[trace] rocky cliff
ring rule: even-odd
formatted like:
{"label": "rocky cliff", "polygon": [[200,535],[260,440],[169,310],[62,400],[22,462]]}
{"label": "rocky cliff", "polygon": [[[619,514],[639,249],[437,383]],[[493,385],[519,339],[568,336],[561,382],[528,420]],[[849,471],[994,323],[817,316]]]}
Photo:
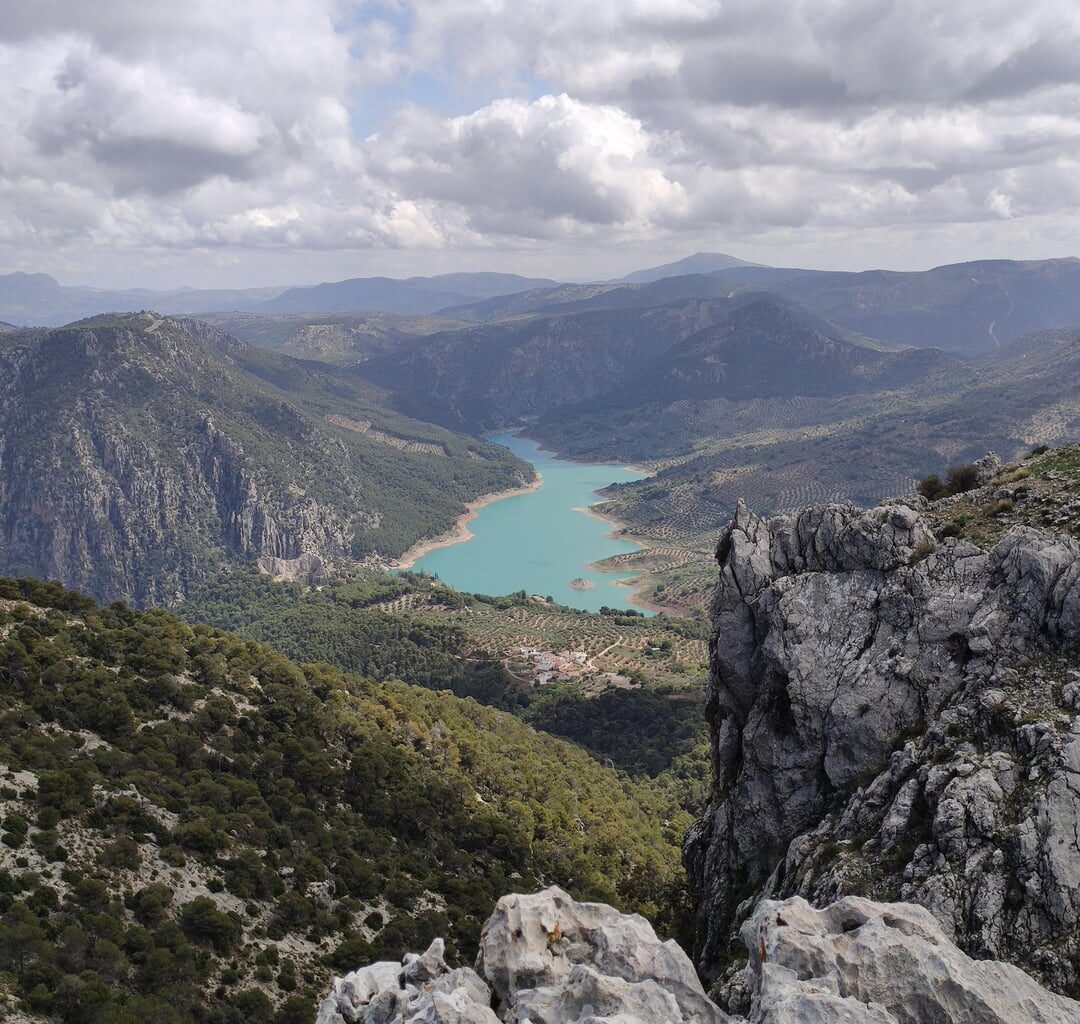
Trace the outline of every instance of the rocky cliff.
{"label": "rocky cliff", "polygon": [[1080,730],[1080,545],[1072,539],[1021,524],[1012,527],[991,547],[934,535],[941,518],[920,499],[866,509],[833,505],[765,520],[741,505],[716,548],[721,572],[712,610],[711,677],[708,693],[715,789],[711,806],[688,835],[683,856],[698,903],[698,964],[734,1007],[747,1008],[750,998],[734,934],[774,898],[802,896],[817,905],[852,895],[922,904],[948,937],[970,956],[1012,961],[1060,992],[1080,992]]}
{"label": "rocky cliff", "polygon": [[852,896],[816,912],[802,898],[762,902],[741,932],[749,957],[744,976],[749,1018],[731,1017],[706,996],[686,954],[673,941],[661,942],[643,917],[622,915],[607,905],[577,903],[557,887],[533,895],[510,895],[501,899],[483,929],[476,966],[452,968],[444,960],[445,946],[438,938],[423,955],[408,954],[399,962],[380,962],[336,978],[318,1011],[316,1024],[694,1024],[1074,1024],[1080,1017],[1080,1003],[1047,991],[1024,972],[1008,964],[972,960],[950,943],[931,913],[908,904],[879,904]]}
{"label": "rocky cliff", "polygon": [[182,597],[191,581],[229,565],[258,565],[275,575],[319,578],[334,561],[398,556],[417,540],[449,529],[469,498],[522,483],[530,469],[505,450],[400,417],[383,408],[374,389],[346,373],[250,348],[207,324],[139,314],[98,318],[53,331],[6,334],[0,366],[0,571],[58,579],[104,598],[168,604]]}

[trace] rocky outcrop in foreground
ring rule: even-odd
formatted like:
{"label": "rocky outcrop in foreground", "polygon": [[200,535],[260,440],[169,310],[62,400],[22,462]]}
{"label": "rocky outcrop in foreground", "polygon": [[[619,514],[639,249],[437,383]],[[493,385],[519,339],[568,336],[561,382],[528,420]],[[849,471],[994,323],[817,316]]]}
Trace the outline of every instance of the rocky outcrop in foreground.
{"label": "rocky outcrop in foreground", "polygon": [[802,895],[818,906],[852,894],[921,904],[933,913],[943,933],[971,955],[1018,963],[1060,992],[1080,991],[1080,682],[1076,654],[1080,633],[1080,544],[1028,526],[1015,526],[989,551],[954,537],[937,541],[925,507],[912,500],[869,509],[832,505],[763,520],[741,505],[717,547],[720,577],[713,608],[712,670],[709,693],[716,799],[686,839],[685,860],[699,903],[699,965],[709,979],[719,979],[730,1007],[748,1005],[734,936],[746,920],[759,920],[763,899]]}
{"label": "rocky outcrop in foreground", "polygon": [[[557,887],[537,894],[504,896],[483,929],[476,969],[448,967],[440,939],[421,956],[408,955],[401,963],[381,962],[336,979],[319,1011],[316,1024],[679,1024],[735,1024],[746,1019],[729,1017],[707,998],[687,956],[673,941],[661,942],[643,917],[623,915],[605,905],[577,903]],[[749,1024],[1073,1024],[1080,1019],[1080,1004],[1048,992],[1022,971],[1007,964],[973,961],[951,944],[929,912],[911,905],[882,905],[851,897],[818,912],[798,897],[783,902],[763,901],[741,933],[750,955],[744,984],[751,997]]]}
{"label": "rocky outcrop in foreground", "polygon": [[932,914],[912,904],[882,904],[851,896],[817,911],[797,896],[782,902],[763,900],[741,931],[749,956],[745,980],[752,999],[750,1024],[977,1024],[1074,1024],[1080,1020],[1080,1003],[1049,992],[1019,968],[1002,962],[972,960],[951,943]]}

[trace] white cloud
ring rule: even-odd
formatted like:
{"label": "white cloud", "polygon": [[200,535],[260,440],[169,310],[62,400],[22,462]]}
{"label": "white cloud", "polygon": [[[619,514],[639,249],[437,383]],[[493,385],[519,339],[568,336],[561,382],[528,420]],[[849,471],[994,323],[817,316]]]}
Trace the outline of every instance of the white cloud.
{"label": "white cloud", "polygon": [[558,234],[603,226],[633,230],[678,220],[686,211],[686,194],[681,184],[665,173],[660,141],[618,107],[583,104],[564,95],[544,96],[533,102],[504,98],[466,116],[444,119],[414,108],[404,112],[385,131],[369,139],[364,147],[368,170],[403,195],[418,195],[460,206],[478,228],[506,235]]}
{"label": "white cloud", "polygon": [[[196,0],[182,5],[123,0],[6,5],[0,15],[0,133],[0,251],[11,264],[130,265],[135,252],[175,265],[174,253],[310,252],[506,253],[554,273],[584,247],[655,245],[666,250],[740,242],[748,254],[817,232],[826,262],[854,252],[849,240],[886,230],[901,250],[936,257],[942,236],[1004,245],[1011,236],[1027,255],[1040,237],[1066,238],[1080,226],[1080,7],[1065,0],[955,0],[592,0],[404,0],[351,4],[338,0]],[[595,257],[579,256],[581,274],[596,274]],[[416,256],[418,269],[443,256]]]}

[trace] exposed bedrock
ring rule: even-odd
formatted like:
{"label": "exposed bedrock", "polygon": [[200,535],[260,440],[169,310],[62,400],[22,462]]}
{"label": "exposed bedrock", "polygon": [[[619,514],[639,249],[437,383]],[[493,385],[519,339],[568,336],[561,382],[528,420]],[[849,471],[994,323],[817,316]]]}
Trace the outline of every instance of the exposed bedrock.
{"label": "exposed bedrock", "polygon": [[716,549],[721,572],[714,602],[708,713],[712,733],[715,797],[686,840],[684,858],[698,906],[698,966],[738,1008],[748,1006],[737,934],[763,898],[802,895],[818,906],[850,894],[922,904],[965,953],[1016,962],[1058,991],[1076,994],[1080,977],[1080,683],[1076,654],[1080,625],[1080,549],[1074,541],[1028,527],[1015,527],[989,552],[953,538],[937,544],[922,506],[915,500],[868,509],[832,505],[762,520],[741,504]]}
{"label": "exposed bedrock", "polygon": [[[688,958],[674,942],[660,942],[645,919],[598,904],[577,903],[557,887],[537,894],[504,896],[483,929],[476,968],[447,966],[443,942],[437,939],[423,955],[408,954],[401,963],[381,962],[337,978],[318,1012],[316,1024],[720,1024],[747,1024],[747,1017],[730,1017],[706,997]],[[1012,964],[972,960],[950,942],[933,916],[920,907],[848,898],[817,912],[798,897],[781,902],[763,901],[741,932],[749,957],[743,979],[750,1024],[1073,1024],[1080,1019],[1080,1003],[1052,993]]]}

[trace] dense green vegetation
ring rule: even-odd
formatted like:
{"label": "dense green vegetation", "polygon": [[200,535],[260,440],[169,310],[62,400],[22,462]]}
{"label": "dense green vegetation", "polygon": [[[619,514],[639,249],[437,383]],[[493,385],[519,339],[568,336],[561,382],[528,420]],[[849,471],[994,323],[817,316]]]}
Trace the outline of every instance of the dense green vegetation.
{"label": "dense green vegetation", "polygon": [[575,894],[642,911],[668,932],[679,924],[682,904],[678,845],[689,818],[661,788],[639,786],[566,743],[535,731],[513,717],[446,693],[393,682],[378,683],[324,664],[296,665],[262,644],[157,611],[140,614],[121,605],[102,607],[55,584],[6,580],[0,582],[0,972],[16,1001],[33,1013],[86,1024],[272,1021],[307,1021],[328,971],[425,945],[435,934],[448,935],[455,955],[469,957],[481,922],[501,893],[557,881]]}
{"label": "dense green vegetation", "polygon": [[[315,590],[249,573],[236,573],[203,582],[176,612],[190,622],[213,624],[266,643],[294,661],[320,660],[379,680],[393,678],[470,697],[490,706],[514,712],[535,727],[578,743],[598,758],[638,777],[656,777],[703,740],[704,719],[698,706],[701,663],[694,673],[671,674],[670,665],[678,663],[676,645],[704,652],[704,625],[684,619],[652,619],[618,610],[595,614],[539,606],[523,592],[498,598],[457,593],[421,576],[357,572],[349,581]],[[611,689],[587,696],[571,684],[542,689],[525,686],[506,667],[498,653],[524,638],[555,650],[578,647],[607,650],[619,638],[645,647],[634,659],[635,668],[624,668],[642,689]],[[625,664],[634,650],[609,653]],[[696,786],[678,797],[690,807]]]}
{"label": "dense green vegetation", "polygon": [[681,756],[692,752],[702,740],[704,718],[697,690],[667,688],[650,690],[608,690],[596,696],[586,698],[565,685],[548,688],[531,703],[524,714],[524,719],[537,728],[579,743],[597,756],[637,775],[659,776]]}

